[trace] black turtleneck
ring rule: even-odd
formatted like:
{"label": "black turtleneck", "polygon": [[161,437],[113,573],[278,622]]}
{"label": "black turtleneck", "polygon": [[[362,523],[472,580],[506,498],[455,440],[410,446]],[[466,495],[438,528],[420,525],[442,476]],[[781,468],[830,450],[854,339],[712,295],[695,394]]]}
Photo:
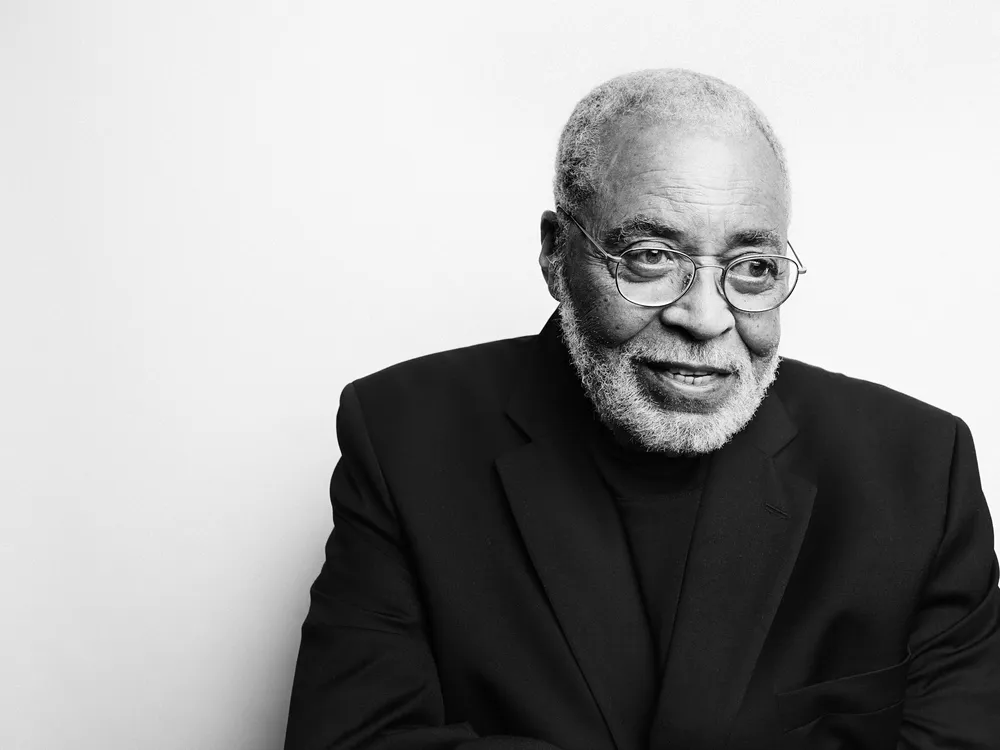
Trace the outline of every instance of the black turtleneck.
{"label": "black turtleneck", "polygon": [[597,427],[591,437],[590,446],[596,465],[614,497],[625,532],[657,651],[661,673],[666,661],[689,548],[701,495],[707,461],[697,457],[674,457],[623,448],[604,427]]}

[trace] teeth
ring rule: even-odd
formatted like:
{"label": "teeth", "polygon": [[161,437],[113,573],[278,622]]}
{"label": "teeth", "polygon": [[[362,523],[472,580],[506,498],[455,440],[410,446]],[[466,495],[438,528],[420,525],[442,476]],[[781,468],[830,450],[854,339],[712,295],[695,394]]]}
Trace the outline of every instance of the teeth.
{"label": "teeth", "polygon": [[666,374],[673,379],[688,384],[693,385],[695,384],[708,375],[709,374],[689,375],[680,373],[673,371],[666,371]]}

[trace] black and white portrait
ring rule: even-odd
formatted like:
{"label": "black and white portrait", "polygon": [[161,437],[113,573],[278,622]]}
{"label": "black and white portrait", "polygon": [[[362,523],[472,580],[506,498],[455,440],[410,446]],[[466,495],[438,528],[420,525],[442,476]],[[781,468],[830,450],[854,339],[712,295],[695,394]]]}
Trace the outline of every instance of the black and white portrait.
{"label": "black and white portrait", "polygon": [[1000,351],[993,307],[1000,144],[1000,12],[990,2],[552,4],[246,2],[8,2],[0,8],[2,120],[2,467],[0,748],[319,750],[768,750],[1000,748],[1000,613],[994,520],[1000,512],[1000,404],[994,374]]}

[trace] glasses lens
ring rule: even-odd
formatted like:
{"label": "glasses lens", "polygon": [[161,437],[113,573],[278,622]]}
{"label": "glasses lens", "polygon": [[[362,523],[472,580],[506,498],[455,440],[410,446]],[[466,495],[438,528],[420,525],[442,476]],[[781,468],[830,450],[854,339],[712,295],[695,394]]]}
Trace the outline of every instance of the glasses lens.
{"label": "glasses lens", "polygon": [[775,308],[785,301],[795,287],[798,275],[798,266],[788,258],[781,256],[769,256],[767,257],[753,257],[733,264],[726,273],[725,284],[725,296],[734,307],[747,311],[763,311]]}
{"label": "glasses lens", "polygon": [[636,304],[651,306],[665,305],[675,301],[683,295],[696,268],[690,258],[661,247],[635,247],[623,254],[618,265],[617,278],[618,287],[623,297]]}

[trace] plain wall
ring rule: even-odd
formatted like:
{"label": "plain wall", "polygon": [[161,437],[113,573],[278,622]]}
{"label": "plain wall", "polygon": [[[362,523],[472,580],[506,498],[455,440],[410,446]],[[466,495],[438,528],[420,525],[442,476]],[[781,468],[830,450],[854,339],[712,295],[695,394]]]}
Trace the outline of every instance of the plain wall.
{"label": "plain wall", "polygon": [[795,195],[791,238],[810,271],[784,310],[784,354],[893,387],[961,415],[972,427],[994,516],[1000,511],[996,231],[1000,70],[998,4],[972,1],[714,2],[612,2],[369,3],[178,0],[173,3],[0,1],[0,379],[0,498],[0,746],[6,750],[277,749],[282,740],[299,629],[331,524],[326,487],[338,454],[333,423],[340,393],[350,380],[397,361],[446,348],[538,331],[553,308],[536,267],[539,214],[550,206],[555,140],[574,103],[595,84],[631,68],[681,66],[714,74],[744,88],[766,111],[787,146]]}

